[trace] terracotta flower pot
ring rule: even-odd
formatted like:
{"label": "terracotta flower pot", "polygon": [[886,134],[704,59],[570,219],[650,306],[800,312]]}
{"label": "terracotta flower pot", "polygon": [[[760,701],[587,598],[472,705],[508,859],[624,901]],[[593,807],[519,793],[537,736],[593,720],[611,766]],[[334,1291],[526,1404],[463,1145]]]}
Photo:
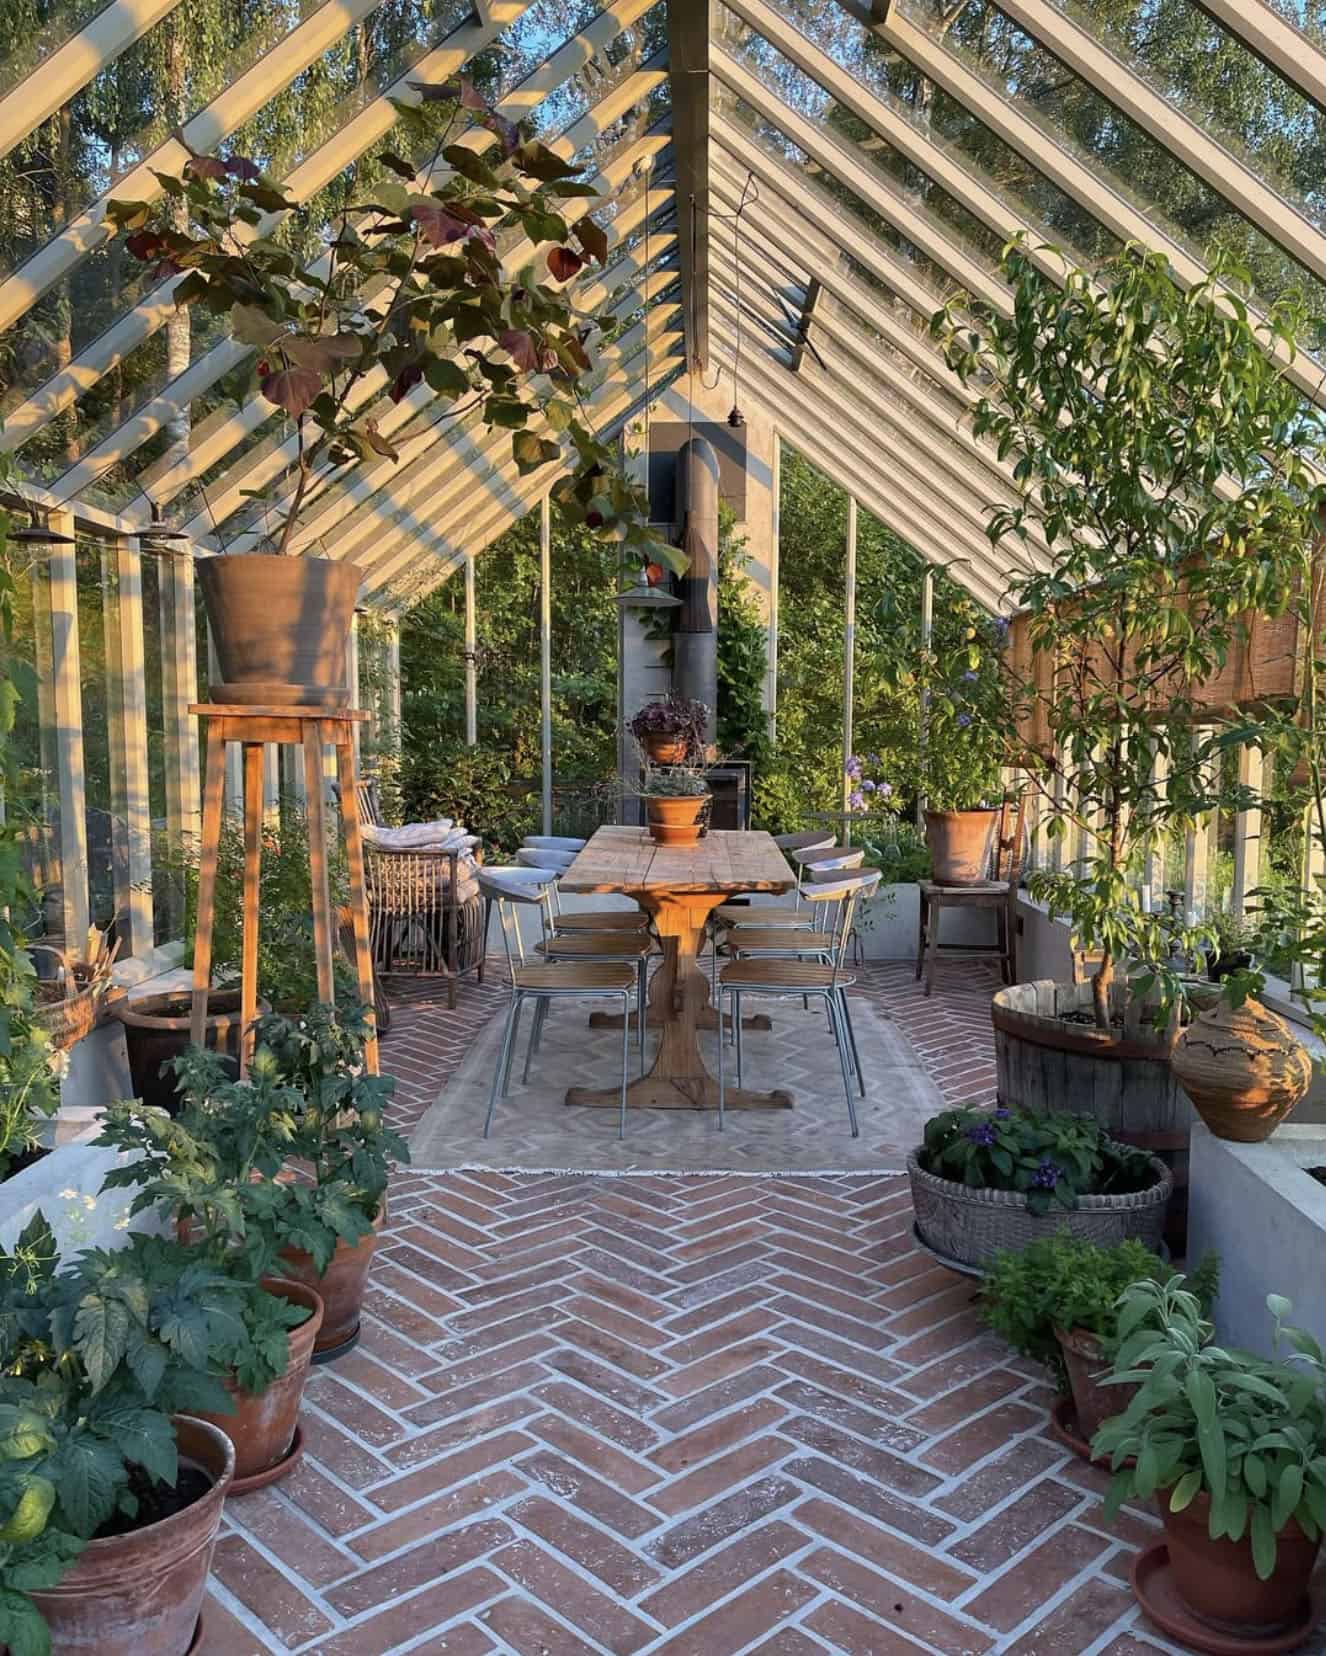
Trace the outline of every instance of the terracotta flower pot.
{"label": "terracotta flower pot", "polygon": [[1089,1444],[1104,1420],[1123,1412],[1139,1389],[1136,1384],[1118,1386],[1106,1384],[1098,1378],[1110,1366],[1095,1335],[1083,1329],[1056,1329],[1055,1333],[1062,1351],[1077,1419],[1079,1434]]}
{"label": "terracotta flower pot", "polygon": [[212,1424],[190,1416],[175,1417],[181,1465],[200,1469],[212,1482],[207,1492],[177,1513],[129,1533],[92,1541],[55,1587],[30,1594],[51,1630],[53,1650],[63,1656],[182,1656],[189,1650],[204,1598],[213,1547],[234,1467],[234,1451],[229,1437]]}
{"label": "terracotta flower pot", "polygon": [[221,670],[221,680],[209,688],[215,702],[245,705],[297,705],[332,708],[348,705],[348,640],[362,575],[355,564],[318,558],[244,554],[199,559],[198,573]]}
{"label": "terracotta flower pot", "polygon": [[964,811],[926,811],[925,816],[926,838],[931,857],[933,882],[940,885],[963,886],[983,883],[991,878],[994,848],[1000,813],[996,808]]}
{"label": "terracotta flower pot", "polygon": [[1172,1055],[1171,1069],[1211,1132],[1217,1137],[1242,1142],[1259,1142],[1266,1139],[1304,1096],[1311,1084],[1312,1060],[1284,1021],[1252,998],[1233,1009],[1224,999],[1199,1014],[1181,1033]]}
{"label": "terracotta flower pot", "polygon": [[690,845],[698,842],[710,796],[706,794],[701,796],[655,796],[646,798],[646,816],[650,835],[658,844],[673,845]]}
{"label": "terracotta flower pot", "polygon": [[684,764],[687,754],[686,740],[679,737],[663,735],[651,735],[645,737],[642,744],[649,759],[656,764]]}
{"label": "terracotta flower pot", "polygon": [[1251,1637],[1259,1632],[1268,1634],[1291,1621],[1302,1612],[1321,1542],[1308,1539],[1294,1520],[1278,1533],[1276,1566],[1270,1580],[1262,1581],[1255,1572],[1250,1538],[1211,1540],[1208,1529],[1210,1500],[1201,1492],[1181,1514],[1169,1511],[1169,1491],[1161,1491],[1158,1497],[1174,1583],[1181,1597],[1195,1615],[1212,1626]]}
{"label": "terracotta flower pot", "polygon": [[288,1278],[315,1288],[323,1303],[323,1321],[313,1345],[313,1359],[352,1345],[357,1337],[368,1275],[385,1215],[385,1207],[380,1207],[371,1233],[354,1247],[339,1242],[326,1271],[320,1275],[309,1253],[293,1249],[282,1250],[281,1258]]}
{"label": "terracotta flower pot", "polygon": [[[134,1094],[145,1103],[174,1114],[180,1105],[173,1073],[162,1074],[163,1066],[189,1049],[192,993],[186,990],[142,997],[117,999],[111,1006],[112,1015],[123,1025]],[[204,1042],[209,1049],[223,1052],[238,1062],[240,1027],[240,990],[210,990]],[[266,1015],[271,1009],[265,1001],[259,1001],[259,1015]]]}
{"label": "terracotta flower pot", "polygon": [[204,1414],[199,1417],[222,1429],[235,1447],[234,1495],[269,1482],[296,1464],[289,1454],[295,1439],[299,1410],[316,1339],[323,1323],[323,1304],[319,1295],[309,1284],[278,1277],[263,1278],[262,1287],[269,1293],[311,1312],[306,1321],[289,1332],[289,1359],[286,1369],[262,1393],[254,1395],[241,1390],[233,1381],[226,1381],[226,1389],[235,1401],[237,1410],[231,1414]]}

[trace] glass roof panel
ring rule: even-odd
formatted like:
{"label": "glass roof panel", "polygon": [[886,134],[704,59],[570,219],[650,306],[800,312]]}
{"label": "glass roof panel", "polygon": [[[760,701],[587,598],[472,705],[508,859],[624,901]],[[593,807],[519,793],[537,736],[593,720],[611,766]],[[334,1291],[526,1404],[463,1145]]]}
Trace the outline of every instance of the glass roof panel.
{"label": "glass roof panel", "polygon": [[[132,454],[106,471],[86,498],[112,508],[123,506],[140,493],[142,468],[171,448],[159,432]],[[613,124],[578,158],[602,166],[620,149],[633,143],[668,110],[668,85],[665,79],[646,102]],[[122,394],[117,402],[114,376],[104,376],[77,404],[80,447],[86,451],[132,412]],[[174,375],[166,344],[167,329],[162,330],[133,352],[124,365],[138,376],[133,393],[133,407],[140,407],[162,391]],[[50,482],[71,463],[63,421],[54,421],[19,451],[20,464],[29,475]],[[198,422],[220,407],[237,408],[251,392],[251,358],[194,400],[190,417]],[[198,343],[190,349],[194,361],[226,330],[223,317],[219,331],[212,322],[213,337],[204,337],[206,329],[200,327]],[[234,464],[235,456],[229,453],[211,475],[220,477]],[[605,96],[616,82],[603,81],[601,94]],[[644,184],[632,179],[631,196]],[[641,230],[627,245],[644,236]]]}
{"label": "glass roof panel", "polygon": [[[917,70],[889,44],[838,5],[823,5],[817,0],[782,0],[781,11],[787,22],[897,116],[907,121],[926,142],[938,147],[1007,204],[1010,211],[1085,264],[1107,257],[1119,246],[1117,238],[1018,153],[985,127],[967,108]],[[881,155],[880,143],[858,119],[826,98],[823,110],[804,112],[825,120],[831,131],[871,154]],[[786,61],[755,37],[740,42],[744,61],[767,59],[772,85],[783,80]],[[949,217],[941,202],[933,207],[939,217]]]}
{"label": "glass roof panel", "polygon": [[37,0],[12,0],[5,8],[0,46],[0,94],[6,93],[40,65],[107,7],[111,0],[63,0],[48,6]]}
{"label": "glass roof panel", "polygon": [[[990,0],[968,0],[955,17],[939,0],[894,0],[909,18],[936,38],[970,70],[1089,169],[1159,229],[1203,263],[1223,250],[1249,271],[1255,297],[1264,307],[1286,292],[1300,291],[1317,314],[1326,317],[1326,285],[1318,282],[1182,164],[1021,29]],[[1120,0],[1131,14],[1134,0]]]}

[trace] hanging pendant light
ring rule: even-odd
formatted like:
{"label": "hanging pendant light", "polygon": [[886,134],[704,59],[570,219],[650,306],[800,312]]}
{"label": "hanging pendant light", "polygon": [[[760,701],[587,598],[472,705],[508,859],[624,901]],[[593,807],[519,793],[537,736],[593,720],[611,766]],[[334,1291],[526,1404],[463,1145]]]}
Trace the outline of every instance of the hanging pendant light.
{"label": "hanging pendant light", "polygon": [[7,537],[9,543],[26,546],[43,547],[60,545],[71,546],[77,544],[74,537],[50,528],[48,520],[42,518],[35,506],[24,503],[30,519],[27,528],[11,529]]}
{"label": "hanging pendant light", "polygon": [[661,583],[657,585],[650,581],[648,569],[642,569],[634,583],[616,596],[616,602],[621,608],[642,610],[680,608],[682,601],[676,597]]}
{"label": "hanging pendant light", "polygon": [[149,498],[151,520],[149,525],[136,533],[140,551],[147,550],[167,553],[182,552],[190,539],[186,532],[163,519],[160,506]]}

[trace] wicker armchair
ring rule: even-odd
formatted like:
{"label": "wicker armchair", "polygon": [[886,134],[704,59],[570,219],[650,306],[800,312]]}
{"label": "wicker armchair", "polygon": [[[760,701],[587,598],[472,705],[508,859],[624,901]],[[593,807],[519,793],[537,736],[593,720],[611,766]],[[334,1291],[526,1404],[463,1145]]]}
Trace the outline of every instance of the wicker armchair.
{"label": "wicker armchair", "polygon": [[390,850],[379,846],[365,845],[365,869],[374,977],[439,975],[448,979],[448,1007],[455,1009],[458,977],[480,966],[484,951],[484,907],[477,882],[458,850]]}

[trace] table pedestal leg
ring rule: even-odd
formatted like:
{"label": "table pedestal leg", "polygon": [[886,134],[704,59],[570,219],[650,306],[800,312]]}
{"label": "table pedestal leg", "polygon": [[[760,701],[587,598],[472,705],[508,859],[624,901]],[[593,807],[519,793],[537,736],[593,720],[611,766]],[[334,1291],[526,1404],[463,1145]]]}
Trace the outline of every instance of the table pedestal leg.
{"label": "table pedestal leg", "polygon": [[[708,913],[724,899],[721,895],[657,896],[649,904],[665,954],[650,986],[649,1018],[662,1032],[652,1071],[628,1086],[628,1104],[639,1108],[717,1109],[718,1083],[705,1067],[696,1036],[703,1012],[709,1010],[709,981],[697,963]],[[792,1095],[782,1090],[762,1093],[749,1089],[728,1088],[726,1099],[728,1109],[792,1108]],[[567,1105],[618,1107],[619,1090],[574,1087],[566,1095]]]}

